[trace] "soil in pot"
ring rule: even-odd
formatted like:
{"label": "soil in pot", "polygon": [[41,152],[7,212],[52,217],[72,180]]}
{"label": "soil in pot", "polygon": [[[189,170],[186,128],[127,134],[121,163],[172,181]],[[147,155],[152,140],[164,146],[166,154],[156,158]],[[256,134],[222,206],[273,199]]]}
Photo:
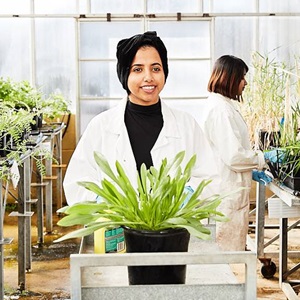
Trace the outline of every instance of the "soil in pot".
{"label": "soil in pot", "polygon": [[[161,231],[143,231],[135,230],[125,227],[124,226],[124,231],[126,247],[126,253],[141,252],[187,252],[189,243],[190,235],[188,231],[184,229],[173,229]],[[186,265],[177,265],[171,266],[129,266],[128,271],[129,285],[166,284],[184,284],[186,276]]]}

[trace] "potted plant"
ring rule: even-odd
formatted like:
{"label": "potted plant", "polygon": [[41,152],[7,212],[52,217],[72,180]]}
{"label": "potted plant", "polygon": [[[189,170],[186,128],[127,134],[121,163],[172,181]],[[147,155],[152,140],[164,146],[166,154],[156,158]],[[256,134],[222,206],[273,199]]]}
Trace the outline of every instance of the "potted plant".
{"label": "potted plant", "polygon": [[51,123],[56,121],[66,114],[70,114],[70,108],[69,110],[70,105],[70,101],[60,94],[56,94],[54,93],[49,95],[49,97],[43,99],[41,103],[42,110],[44,119],[46,123]]}
{"label": "potted plant", "polygon": [[257,52],[254,52],[252,56],[252,65],[249,72],[249,76],[248,85],[245,91],[244,103],[241,106],[241,112],[248,126],[251,143],[255,149],[265,150],[278,145],[280,125],[283,115],[285,105],[286,87],[288,76],[288,70],[285,63],[275,61],[274,59],[270,59],[268,55],[264,56]]}
{"label": "potted plant", "polygon": [[14,81],[9,78],[5,79],[1,77],[0,80],[0,96],[1,102],[11,106],[16,110],[23,109],[21,110],[27,111],[32,114],[31,126],[31,130],[38,130],[42,125],[43,118],[47,123],[51,122],[62,115],[70,113],[69,107],[70,105],[70,101],[66,100],[64,96],[60,94],[56,93],[51,94],[47,97],[39,90],[33,87],[29,82],[25,80],[18,82]]}
{"label": "potted plant", "polygon": [[290,102],[289,93],[287,93],[286,102],[285,112],[284,117],[284,121],[281,126],[280,133],[279,146],[275,148],[277,151],[277,159],[275,163],[271,163],[271,167],[275,172],[275,176],[278,177],[278,180],[293,190],[300,192],[300,139],[299,132],[300,111],[300,107],[299,103],[293,104]]}
{"label": "potted plant", "polygon": [[28,81],[24,81],[16,82],[9,78],[5,79],[1,77],[0,80],[0,152],[3,174],[7,174],[5,166],[11,161],[21,162],[22,155],[30,148],[31,150],[31,157],[35,159],[40,172],[43,174],[45,169],[42,163],[41,154],[42,152],[44,157],[52,157],[51,153],[45,149],[33,148],[34,144],[30,139],[30,136],[33,132],[34,127],[38,121],[38,117],[41,115],[42,111],[41,101],[42,95],[39,91],[31,86]]}
{"label": "potted plant", "polygon": [[[136,182],[130,182],[120,163],[116,162],[116,169],[115,173],[102,154],[95,152],[94,157],[100,169],[106,176],[99,185],[92,182],[79,182],[80,185],[92,191],[102,199],[101,203],[91,202],[79,203],[60,209],[59,212],[67,214],[57,224],[61,226],[85,225],[85,227],[69,233],[55,241],[59,242],[67,239],[89,235],[101,228],[121,226],[125,229],[126,252],[139,252],[188,251],[189,235],[204,239],[210,239],[210,231],[200,222],[204,219],[212,218],[218,221],[225,221],[226,217],[216,210],[221,200],[221,196],[217,195],[207,199],[201,199],[202,190],[211,182],[204,179],[195,190],[193,194],[189,194],[185,188],[188,184],[196,160],[196,156],[191,157],[186,166],[182,167],[185,152],[181,151],[169,163],[166,157],[158,168],[152,167],[148,170],[144,164],[138,173]],[[174,272],[182,274],[184,278],[162,279],[153,267],[147,267],[146,272],[151,278],[148,283],[184,283],[185,277],[185,266],[180,266],[181,270]],[[128,267],[130,284],[144,284],[147,282],[140,277],[145,274],[145,267]],[[132,239],[136,244],[140,239],[142,243],[141,248],[135,250],[130,243]],[[157,246],[165,243],[161,238],[167,238],[166,244],[172,243],[171,248],[167,249]],[[169,269],[162,271],[165,277],[169,277],[173,272]],[[131,274],[132,269],[139,268],[138,278]],[[154,244],[148,241],[151,237],[155,239]],[[144,250],[143,245],[148,245]],[[168,239],[169,233],[172,237]],[[147,243],[144,237],[147,236]]]}
{"label": "potted plant", "polygon": [[26,142],[27,134],[30,130],[30,127],[33,116],[33,113],[29,113],[28,111],[21,109],[16,110],[15,108],[0,101],[1,105],[0,112],[0,144],[1,156],[5,156],[9,155],[12,151],[16,151],[21,153],[26,151]]}

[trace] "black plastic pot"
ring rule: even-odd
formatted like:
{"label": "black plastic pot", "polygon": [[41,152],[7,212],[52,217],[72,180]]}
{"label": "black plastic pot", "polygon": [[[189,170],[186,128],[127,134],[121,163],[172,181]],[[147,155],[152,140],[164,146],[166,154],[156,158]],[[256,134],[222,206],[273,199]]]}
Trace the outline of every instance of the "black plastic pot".
{"label": "black plastic pot", "polygon": [[0,136],[0,157],[6,157],[10,151],[8,148],[8,146],[10,139],[10,135],[9,135],[6,133],[1,133]]}
{"label": "black plastic pot", "polygon": [[[126,252],[130,253],[137,252],[187,252],[189,243],[190,235],[188,231],[184,229],[172,229],[161,231],[143,231],[135,230],[125,227],[124,228],[124,232],[126,247]],[[186,276],[186,265],[177,265],[171,266],[129,266],[128,271],[129,285],[165,284],[184,284]]]}
{"label": "black plastic pot", "polygon": [[33,123],[31,123],[31,130],[34,131],[40,131],[38,130],[42,127],[43,115],[41,114],[37,115],[35,115],[33,119]]}

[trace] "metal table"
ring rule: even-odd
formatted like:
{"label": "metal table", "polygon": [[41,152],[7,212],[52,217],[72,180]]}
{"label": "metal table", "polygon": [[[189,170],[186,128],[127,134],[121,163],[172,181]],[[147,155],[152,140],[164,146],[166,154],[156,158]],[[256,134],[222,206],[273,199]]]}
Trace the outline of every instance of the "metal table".
{"label": "metal table", "polygon": [[31,199],[31,177],[32,173],[31,162],[31,157],[34,150],[42,141],[42,139],[38,139],[36,144],[28,145],[27,151],[20,156],[18,163],[18,167],[20,178],[18,184],[18,196],[17,200],[18,204],[18,211],[14,211],[9,214],[9,216],[18,217],[18,286],[21,291],[25,290],[26,286],[26,272],[31,270],[32,255],[31,226],[31,217],[35,213],[31,211],[31,205],[39,200],[37,199]]}
{"label": "metal table", "polygon": [[[45,208],[46,220],[45,224],[47,233],[52,233],[53,229],[52,211],[53,201],[53,180],[56,180],[56,189],[57,193],[56,198],[57,209],[62,208],[62,167],[63,169],[62,160],[62,137],[63,129],[67,126],[63,123],[54,123],[49,125],[41,127],[41,131],[47,138],[44,142],[45,144],[48,143],[48,149],[53,155],[57,163],[58,164],[53,165],[53,159],[49,158],[45,160],[46,175],[41,178],[48,183],[45,187]],[[56,167],[56,175],[53,175],[52,171],[52,167]]]}
{"label": "metal table", "polygon": [[32,254],[31,247],[31,216],[35,213],[31,211],[30,185],[31,179],[31,175],[30,160],[31,150],[29,150],[21,156],[21,162],[18,167],[19,168],[20,178],[18,185],[18,211],[11,212],[8,216],[18,217],[18,286],[21,291],[25,290],[26,284],[26,271],[31,270],[31,258]]}
{"label": "metal table", "polygon": [[300,206],[300,197],[294,195],[294,191],[281,184],[275,180],[266,186],[262,184],[257,183],[256,204],[256,226],[255,245],[258,259],[265,264],[266,271],[270,268],[270,272],[276,271],[276,265],[274,271],[274,264],[270,263],[271,259],[265,257],[264,248],[277,239],[279,239],[279,284],[288,299],[299,299],[292,287],[296,284],[300,284],[300,281],[295,281],[289,280],[289,276],[291,275],[300,268],[300,262],[288,270],[288,231],[296,227],[300,223],[300,219],[290,226],[288,224],[289,214],[285,212],[282,212],[279,218],[279,234],[268,242],[269,243],[264,244],[265,213],[266,198],[265,193],[267,187],[276,197],[276,201],[278,201],[290,208],[290,210],[296,209],[298,210]]}
{"label": "metal table", "polygon": [[[4,218],[5,213],[6,203],[8,188],[8,181],[3,181],[0,177],[0,183],[1,187],[0,192],[0,202],[1,200],[0,207],[0,299],[4,299],[4,248],[3,250],[4,245],[6,245],[11,243],[13,239],[11,238],[4,238],[3,234]],[[3,182],[6,186],[4,194],[3,192]],[[2,168],[1,164],[0,168]]]}
{"label": "metal table", "polygon": [[[221,299],[250,299],[256,299],[256,253],[248,251],[237,252],[221,252],[214,240],[206,241],[191,237],[188,252],[157,253],[123,253],[93,254],[94,244],[93,235],[82,238],[80,254],[71,254],[70,259],[71,275],[71,299],[77,300],[82,299],[147,299],[212,299],[216,300]],[[160,285],[128,285],[127,266],[138,265],[183,265],[187,264],[187,269],[186,284]],[[245,275],[243,283],[239,282],[230,268],[229,264],[240,264],[245,265]],[[208,225],[213,235],[215,229],[213,225]]]}

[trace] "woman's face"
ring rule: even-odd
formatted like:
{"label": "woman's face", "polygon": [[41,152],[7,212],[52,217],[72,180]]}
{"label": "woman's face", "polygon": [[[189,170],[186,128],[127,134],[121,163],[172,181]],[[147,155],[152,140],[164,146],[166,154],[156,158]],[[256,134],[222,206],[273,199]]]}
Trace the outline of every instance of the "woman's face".
{"label": "woman's face", "polygon": [[129,97],[130,101],[136,104],[147,106],[157,103],[159,99],[159,95],[165,84],[165,77],[163,69],[162,62],[160,56],[158,52],[154,47],[147,46],[139,49],[136,54],[133,60],[130,70],[128,80],[128,88],[130,91]]}
{"label": "woman's face", "polygon": [[246,74],[246,73],[245,71],[244,76],[241,81],[239,85],[238,92],[238,96],[242,95],[243,92],[247,84],[247,82],[245,78]]}

